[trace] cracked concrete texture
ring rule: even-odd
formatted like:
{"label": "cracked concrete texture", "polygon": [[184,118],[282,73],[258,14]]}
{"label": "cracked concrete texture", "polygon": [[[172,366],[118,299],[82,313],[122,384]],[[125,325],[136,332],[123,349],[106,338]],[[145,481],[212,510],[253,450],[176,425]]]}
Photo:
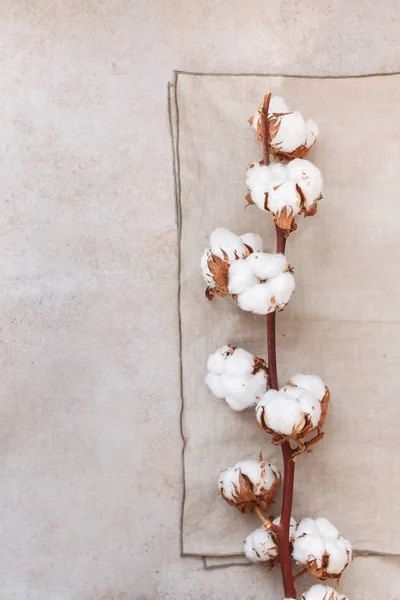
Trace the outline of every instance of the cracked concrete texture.
{"label": "cracked concrete texture", "polygon": [[[54,4],[41,0],[0,1],[2,190],[1,352],[3,391],[1,407],[0,466],[1,549],[0,596],[3,600],[124,600],[249,599],[265,596],[265,571],[248,567],[205,571],[199,558],[180,559],[178,534],[181,493],[179,376],[176,295],[177,253],[171,150],[166,103],[167,83],[174,68],[198,71],[258,72],[330,75],[400,71],[398,1],[327,1],[212,2],[97,0],[62,0]],[[398,598],[394,582],[398,562],[364,558],[345,579],[361,593],[356,579],[363,582],[362,600]],[[270,598],[281,598],[280,584],[274,575]]]}

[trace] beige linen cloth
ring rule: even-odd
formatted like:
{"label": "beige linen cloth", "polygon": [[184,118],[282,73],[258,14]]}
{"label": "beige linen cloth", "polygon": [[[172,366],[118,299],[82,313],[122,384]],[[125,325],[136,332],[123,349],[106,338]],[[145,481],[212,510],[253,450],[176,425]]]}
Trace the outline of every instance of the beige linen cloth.
{"label": "beige linen cloth", "polygon": [[[297,218],[298,230],[289,237],[287,254],[295,273],[297,287],[291,302],[277,318],[277,347],[279,378],[282,385],[295,372],[310,372],[322,376],[331,390],[331,401],[325,426],[326,438],[297,461],[293,516],[327,516],[359,551],[400,554],[400,444],[399,440],[400,408],[398,393],[400,325],[398,315],[400,296],[398,199],[400,183],[399,155],[400,129],[399,100],[400,76],[326,79],[258,76],[211,76],[178,74],[171,106],[176,159],[178,214],[181,236],[180,269],[180,296],[185,494],[182,521],[182,553],[209,556],[207,566],[241,561],[242,540],[259,523],[253,516],[243,516],[219,498],[217,488],[218,470],[246,458],[256,458],[260,451],[281,468],[280,449],[271,445],[270,436],[255,427],[253,410],[233,414],[224,401],[214,398],[204,384],[206,357],[222,344],[233,343],[266,358],[266,318],[241,311],[230,298],[206,301],[199,265],[200,257],[212,230],[222,225],[238,234],[253,231],[263,236],[265,251],[274,251],[275,241],[272,217],[253,206],[245,208],[245,170],[248,163],[261,158],[261,149],[246,121],[267,91],[284,97],[289,106],[316,120],[322,133],[309,157],[321,170],[325,179],[324,197],[314,218]],[[269,513],[278,514],[281,498],[279,494]]]}

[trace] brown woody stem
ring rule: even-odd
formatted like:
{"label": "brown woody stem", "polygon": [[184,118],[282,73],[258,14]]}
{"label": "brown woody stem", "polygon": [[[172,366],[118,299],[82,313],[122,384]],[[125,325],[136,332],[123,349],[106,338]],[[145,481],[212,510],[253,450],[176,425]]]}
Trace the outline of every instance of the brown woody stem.
{"label": "brown woody stem", "polygon": [[271,93],[264,95],[264,99],[262,111],[261,120],[263,135],[262,145],[263,147],[263,165],[270,165],[269,150],[269,145],[268,140],[269,142],[268,116],[269,106],[271,98]]}
{"label": "brown woody stem", "polygon": [[[293,498],[294,478],[295,463],[292,459],[292,450],[289,442],[286,442],[281,445],[284,467],[283,496],[280,523],[279,549],[282,578],[285,596],[287,598],[296,598],[296,592],[293,579],[291,564],[289,533],[291,515]],[[277,372],[276,355],[276,335],[275,331],[276,311],[267,315],[267,337],[268,353],[269,385],[271,389],[279,389]],[[276,226],[277,253],[284,253],[286,244],[285,231]]]}

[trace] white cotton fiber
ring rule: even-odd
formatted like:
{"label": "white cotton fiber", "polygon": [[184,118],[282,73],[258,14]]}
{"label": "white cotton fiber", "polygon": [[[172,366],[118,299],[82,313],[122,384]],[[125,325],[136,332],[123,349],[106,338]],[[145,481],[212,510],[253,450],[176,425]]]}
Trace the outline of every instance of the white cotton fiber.
{"label": "white cotton fiber", "polygon": [[239,307],[246,311],[249,311],[258,314],[264,315],[274,310],[276,308],[271,303],[272,292],[271,292],[268,281],[267,283],[259,283],[249,288],[239,295],[237,300]]}
{"label": "white cotton fiber", "polygon": [[228,345],[224,345],[216,351],[216,352],[209,356],[207,363],[207,370],[213,373],[218,375],[222,374],[225,370],[227,356],[232,352],[232,348]]}
{"label": "white cotton fiber", "polygon": [[297,158],[288,163],[286,168],[289,180],[294,181],[300,188],[303,194],[305,201],[305,208],[308,209],[321,197],[323,188],[323,180],[322,175],[319,169],[309,161],[304,159]]}
{"label": "white cotton fiber", "polygon": [[263,248],[263,242],[261,236],[257,234],[253,233],[247,233],[240,236],[241,241],[248,246],[254,251],[252,252],[262,252]]}
{"label": "white cotton fiber", "polygon": [[210,236],[210,249],[213,255],[217,256],[222,259],[224,259],[224,251],[228,257],[228,261],[232,261],[236,258],[242,258],[248,255],[248,251],[245,245],[238,236],[226,229],[222,228],[215,229]]}
{"label": "white cotton fiber", "polygon": [[269,288],[269,292],[271,293],[271,297],[274,297],[276,305],[280,308],[285,306],[288,303],[295,288],[295,280],[293,274],[287,271],[268,280]]}
{"label": "white cotton fiber", "polygon": [[285,271],[288,267],[288,263],[284,254],[271,254],[260,252],[254,252],[248,256],[245,262],[248,264],[254,274],[261,280],[265,280],[278,275]]}
{"label": "white cotton fiber", "polygon": [[291,153],[304,144],[307,136],[305,122],[302,114],[298,111],[294,111],[278,117],[279,128],[271,143],[275,147],[281,151]]}
{"label": "white cotton fiber", "polygon": [[296,374],[290,378],[290,382],[299,387],[307,389],[309,391],[320,401],[322,400],[326,392],[326,387],[324,381],[320,377],[316,375],[304,374]]}
{"label": "white cotton fiber", "polygon": [[244,543],[244,551],[247,558],[253,562],[267,562],[274,559],[278,556],[278,549],[276,541],[273,534],[267,531],[264,527],[260,527],[249,534]]}
{"label": "white cotton fiber", "polygon": [[258,283],[258,280],[256,276],[253,272],[248,262],[248,259],[238,259],[231,263],[228,274],[229,280],[228,289],[231,294],[240,294],[250,287]]}
{"label": "white cotton fiber", "polygon": [[208,358],[207,365],[208,372],[205,380],[212,393],[219,398],[224,398],[232,410],[243,410],[255,404],[267,388],[267,375],[265,369],[261,368],[254,373],[255,357],[249,352],[243,349],[224,345]]}

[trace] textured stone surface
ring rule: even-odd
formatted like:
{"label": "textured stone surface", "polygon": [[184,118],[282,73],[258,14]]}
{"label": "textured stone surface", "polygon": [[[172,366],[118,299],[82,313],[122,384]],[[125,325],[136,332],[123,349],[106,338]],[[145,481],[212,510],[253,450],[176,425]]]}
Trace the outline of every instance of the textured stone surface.
{"label": "textured stone surface", "polygon": [[[1,565],[0,596],[4,600],[215,600],[228,594],[231,600],[262,598],[266,573],[249,567],[205,571],[200,559],[179,559],[179,533],[181,483],[179,415],[180,411],[176,295],[176,236],[171,155],[166,103],[166,86],[173,68],[201,71],[261,72],[332,75],[400,70],[400,24],[395,2],[315,2],[273,1],[268,3],[184,2],[3,0],[0,4],[0,74],[2,245],[0,347],[3,365],[0,450]],[[364,589],[362,600],[395,599],[394,562],[378,562],[345,576],[356,590],[358,573]],[[278,581],[274,598],[282,597]]]}

